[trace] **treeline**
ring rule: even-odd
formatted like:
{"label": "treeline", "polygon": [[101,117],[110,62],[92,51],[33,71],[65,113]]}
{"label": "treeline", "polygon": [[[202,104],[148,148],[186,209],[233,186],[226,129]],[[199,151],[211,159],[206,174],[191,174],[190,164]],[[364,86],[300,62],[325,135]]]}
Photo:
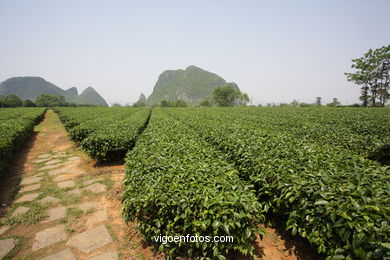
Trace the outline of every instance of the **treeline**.
{"label": "treeline", "polygon": [[85,104],[77,104],[73,102],[67,102],[64,96],[53,95],[49,94],[43,94],[37,97],[35,102],[28,99],[24,100],[20,99],[18,96],[11,94],[12,95],[2,96],[0,95],[0,108],[13,107],[93,107],[97,105]]}
{"label": "treeline", "polygon": [[[322,98],[320,97],[316,97],[315,103],[311,103],[299,102],[296,100],[294,100],[290,103],[268,103],[264,106],[269,107],[358,107],[363,106],[357,103],[350,105],[342,105],[340,101],[336,98],[333,98],[332,102],[326,104],[322,104]],[[260,104],[257,106],[261,107],[264,105]]]}
{"label": "treeline", "polygon": [[[215,88],[211,96],[206,98],[200,102],[198,106],[207,107],[217,106],[226,107],[241,106],[245,106],[250,102],[249,96],[245,93],[243,93],[239,90],[234,89],[231,85],[227,85]],[[166,100],[162,100],[159,104],[154,104],[150,106],[154,107],[187,107],[190,105],[186,101],[178,99],[173,101]],[[143,101],[139,101],[132,105],[135,107],[145,107],[150,105]]]}
{"label": "treeline", "polygon": [[390,97],[390,45],[373,50],[371,49],[360,58],[351,60],[353,63],[351,67],[356,70],[351,73],[345,73],[348,80],[353,82],[361,87],[361,94],[360,98],[363,107],[372,106],[377,106],[384,107],[387,101]]}

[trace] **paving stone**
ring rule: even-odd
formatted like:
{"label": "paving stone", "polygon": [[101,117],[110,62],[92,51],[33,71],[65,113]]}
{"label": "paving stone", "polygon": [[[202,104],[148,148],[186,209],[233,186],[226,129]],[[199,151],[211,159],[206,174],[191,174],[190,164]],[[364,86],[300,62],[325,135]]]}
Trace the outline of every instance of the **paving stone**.
{"label": "paving stone", "polygon": [[85,212],[92,209],[94,210],[98,210],[102,209],[101,207],[94,203],[90,202],[86,202],[73,206],[79,209],[84,211]]}
{"label": "paving stone", "polygon": [[35,251],[39,249],[59,242],[67,239],[67,235],[65,229],[65,225],[59,225],[54,227],[46,229],[37,233],[36,233],[33,245],[32,246],[32,250]]}
{"label": "paving stone", "polygon": [[104,180],[103,179],[103,177],[99,177],[101,178],[98,178],[87,180],[82,183],[85,185],[89,185],[98,181]]}
{"label": "paving stone", "polygon": [[113,242],[113,241],[109,233],[104,225],[101,225],[97,227],[86,231],[79,234],[77,234],[70,238],[66,245],[69,246],[76,248],[81,251],[88,254],[94,250],[102,247]]}
{"label": "paving stone", "polygon": [[28,186],[22,188],[19,192],[20,193],[31,191],[33,191],[39,189],[41,186],[41,184],[36,184]]}
{"label": "paving stone", "polygon": [[41,159],[30,161],[33,163],[34,163],[38,164],[49,160],[51,158],[44,158],[46,159]]}
{"label": "paving stone", "polygon": [[100,210],[94,213],[90,216],[89,217],[86,223],[87,226],[90,227],[94,226],[96,224],[103,222],[107,220],[107,213],[106,209],[102,209],[104,210]]}
{"label": "paving stone", "polygon": [[40,203],[46,203],[55,204],[61,201],[60,200],[60,199],[49,196],[48,196],[44,198],[39,200]]}
{"label": "paving stone", "polygon": [[75,256],[70,249],[66,249],[64,250],[59,252],[43,258],[40,260],[76,260],[76,258]]}
{"label": "paving stone", "polygon": [[15,246],[17,241],[16,239],[10,238],[11,239],[0,240],[0,259],[4,259],[2,258],[7,255]]}
{"label": "paving stone", "polygon": [[52,208],[47,211],[48,218],[41,222],[45,223],[60,219],[65,217],[66,215],[66,207],[62,206],[57,207],[53,208]]}
{"label": "paving stone", "polygon": [[81,158],[79,157],[74,157],[76,156],[68,158],[68,161],[75,161],[80,160],[81,162]]}
{"label": "paving stone", "polygon": [[79,189],[73,189],[75,190],[71,190],[67,192],[68,194],[72,195],[76,195],[77,196],[82,195],[82,191]]}
{"label": "paving stone", "polygon": [[43,158],[47,158],[53,155],[50,154],[42,154],[40,155],[36,158],[41,158],[39,159]]}
{"label": "paving stone", "polygon": [[64,168],[56,169],[48,172],[49,175],[52,176],[57,175],[63,173],[69,172],[69,171],[65,166]]}
{"label": "paving stone", "polygon": [[61,162],[62,161],[58,159],[54,159],[52,160],[51,160],[45,163],[45,165],[50,165],[57,164]]}
{"label": "paving stone", "polygon": [[34,174],[34,176],[41,177],[46,173],[44,172],[40,172],[36,174]]}
{"label": "paving stone", "polygon": [[21,182],[21,185],[27,185],[39,182],[42,180],[42,177],[32,176],[24,178],[23,178]]}
{"label": "paving stone", "polygon": [[72,180],[68,181],[66,181],[57,183],[57,186],[60,188],[69,188],[75,186],[75,182]]}
{"label": "paving stone", "polygon": [[15,210],[11,216],[14,217],[18,215],[20,215],[26,213],[28,211],[29,211],[30,208],[22,206],[19,207]]}
{"label": "paving stone", "polygon": [[61,175],[54,178],[55,183],[56,182],[59,182],[74,178],[74,176],[70,175]]}
{"label": "paving stone", "polygon": [[40,195],[43,193],[30,193],[32,194],[28,194],[24,195],[17,200],[16,199],[15,203],[19,203],[24,202],[31,201],[35,199]]}
{"label": "paving stone", "polygon": [[90,260],[117,260],[119,259],[118,252],[116,251],[109,251],[111,252],[104,253],[91,258],[88,259]]}
{"label": "paving stone", "polygon": [[102,192],[106,190],[106,186],[100,183],[97,183],[93,184],[83,189],[86,190],[96,193]]}
{"label": "paving stone", "polygon": [[40,168],[38,169],[41,171],[49,170],[54,169],[59,167],[61,165],[56,164],[54,165],[47,165]]}
{"label": "paving stone", "polygon": [[0,229],[0,235],[4,234],[10,227],[9,225],[4,225],[6,226],[1,226]]}

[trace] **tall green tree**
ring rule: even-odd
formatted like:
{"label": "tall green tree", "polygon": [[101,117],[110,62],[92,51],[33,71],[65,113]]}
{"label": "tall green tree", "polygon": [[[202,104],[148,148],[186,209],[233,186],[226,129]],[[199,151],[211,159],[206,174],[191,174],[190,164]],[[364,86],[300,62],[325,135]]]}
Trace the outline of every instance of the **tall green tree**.
{"label": "tall green tree", "polygon": [[48,94],[43,94],[37,97],[35,102],[38,106],[47,107],[51,107],[62,106],[67,105],[67,102],[65,100],[64,96],[60,96]]}
{"label": "tall green tree", "polygon": [[11,95],[3,96],[1,99],[1,107],[21,107],[23,105],[23,101],[17,96],[12,94]]}
{"label": "tall green tree", "polygon": [[322,106],[322,100],[321,102],[322,98],[320,97],[316,97],[316,102],[314,103],[318,106]]}
{"label": "tall green tree", "polygon": [[218,87],[214,89],[213,94],[213,98],[216,104],[223,107],[227,107],[237,105],[241,105],[245,106],[250,100],[248,95],[247,94],[235,89],[230,85],[226,85],[224,86]]}
{"label": "tall green tree", "polygon": [[371,49],[360,58],[351,60],[353,63],[351,67],[356,70],[355,72],[349,73],[345,73],[347,77],[348,81],[352,81],[361,86],[361,95],[360,99],[362,100],[364,106],[370,105],[375,106],[377,105],[384,106],[389,97],[390,89],[390,81],[389,77],[390,65],[390,45],[373,50]]}

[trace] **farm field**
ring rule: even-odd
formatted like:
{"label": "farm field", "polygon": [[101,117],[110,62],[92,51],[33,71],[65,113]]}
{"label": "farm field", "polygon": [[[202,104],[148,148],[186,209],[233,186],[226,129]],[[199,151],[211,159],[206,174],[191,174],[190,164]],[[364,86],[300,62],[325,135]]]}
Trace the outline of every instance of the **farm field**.
{"label": "farm field", "polygon": [[[104,194],[110,192],[110,187],[122,186],[122,212],[124,221],[132,226],[136,223],[142,235],[137,235],[153,248],[169,257],[204,257],[212,259],[237,259],[239,254],[259,256],[256,249],[259,244],[259,236],[267,240],[266,224],[276,219],[287,233],[309,243],[317,253],[316,257],[334,259],[382,259],[390,256],[390,216],[390,173],[388,153],[386,147],[390,141],[390,110],[370,108],[245,108],[54,108],[74,145],[60,150],[61,163],[66,164],[75,152],[92,167],[77,174],[76,186],[81,189],[87,187],[84,182],[95,177],[87,173],[97,167],[111,167],[103,165],[115,163],[124,174],[108,170],[103,179],[95,181],[106,186]],[[0,147],[0,154],[9,154],[3,158],[2,170],[11,164],[12,156],[31,134],[35,124],[41,120],[44,113],[44,109],[0,109],[0,125],[6,125],[11,120],[28,120],[28,127],[11,136],[12,131],[0,131],[1,135],[12,141]],[[233,236],[234,243],[158,243],[152,238],[159,235],[183,235],[188,234],[211,236]],[[90,193],[70,201],[64,199],[61,203],[67,206],[88,199],[100,203],[103,199]],[[56,192],[47,188],[43,193],[58,196],[73,189],[69,187]],[[22,218],[0,223],[15,226],[14,235]],[[36,221],[41,221],[49,217],[44,213],[47,206],[37,216]],[[43,168],[46,162],[39,162],[31,168],[39,174],[38,166]],[[120,210],[116,208],[112,217],[119,223]],[[52,181],[47,169],[44,175],[48,182]],[[162,256],[147,252],[149,258],[157,258]],[[92,256],[80,254],[81,260]],[[126,242],[119,238],[116,246]],[[33,201],[32,209],[40,208]],[[58,149],[51,147],[49,154]],[[28,246],[24,245],[21,250],[28,250]],[[7,216],[14,212],[12,207]]]}

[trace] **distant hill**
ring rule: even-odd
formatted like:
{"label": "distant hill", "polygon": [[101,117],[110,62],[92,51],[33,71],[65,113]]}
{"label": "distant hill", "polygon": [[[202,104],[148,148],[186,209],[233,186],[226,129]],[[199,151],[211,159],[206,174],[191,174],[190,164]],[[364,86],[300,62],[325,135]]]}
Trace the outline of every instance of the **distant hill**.
{"label": "distant hill", "polygon": [[104,106],[108,106],[108,105],[104,99],[91,87],[87,87],[76,99],[76,103],[81,104],[91,104]]}
{"label": "distant hill", "polygon": [[144,94],[142,92],[137,102],[146,102],[146,98]]}
{"label": "distant hill", "polygon": [[176,70],[166,70],[160,75],[154,87],[153,92],[146,101],[151,104],[157,104],[164,100],[172,101],[180,99],[194,105],[200,103],[205,98],[211,95],[214,89],[227,84],[231,85],[238,90],[238,86],[234,83],[228,83],[221,77],[213,73],[204,70],[192,65],[183,70],[182,69]]}
{"label": "distant hill", "polygon": [[19,96],[23,100],[29,99],[34,101],[36,97],[45,94],[59,95],[64,96],[67,102],[74,102],[78,104],[88,104],[108,106],[106,102],[92,87],[88,87],[81,95],[78,95],[78,90],[74,87],[67,90],[64,90],[40,77],[14,77],[3,81],[0,85],[0,95],[8,95],[13,94]]}

